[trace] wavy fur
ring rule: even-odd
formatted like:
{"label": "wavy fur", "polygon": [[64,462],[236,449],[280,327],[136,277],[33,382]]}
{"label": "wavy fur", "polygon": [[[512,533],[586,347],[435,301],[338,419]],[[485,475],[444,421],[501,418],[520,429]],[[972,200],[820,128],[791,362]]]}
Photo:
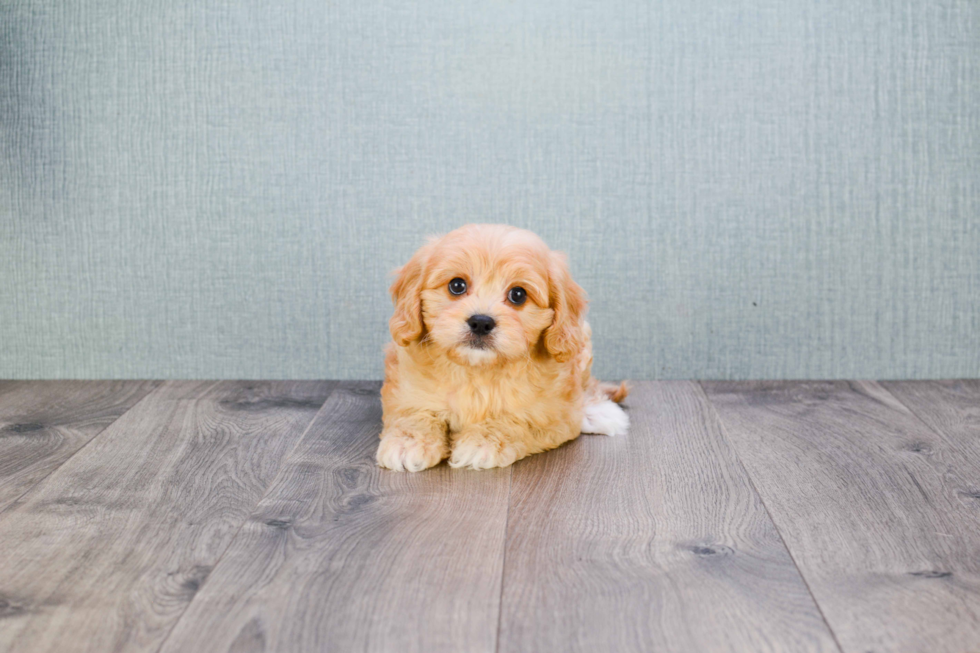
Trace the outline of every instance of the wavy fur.
{"label": "wavy fur", "polygon": [[[468,225],[425,244],[399,271],[390,291],[396,308],[389,324],[393,341],[385,349],[385,380],[382,391],[384,425],[377,455],[379,465],[395,470],[420,471],[448,458],[451,466],[481,469],[508,465],[530,454],[554,448],[598,424],[611,424],[606,430],[622,432],[629,420],[617,405],[629,393],[626,384],[604,384],[591,377],[591,330],[585,318],[588,303],[585,292],[571,277],[564,254],[552,251],[533,232],[502,225]],[[466,321],[477,313],[492,316],[496,322],[489,348],[474,348]],[[527,301],[519,307],[507,301],[508,291],[518,285],[527,291]],[[469,285],[466,294],[457,297],[448,292],[448,281],[459,276]],[[610,407],[586,409],[606,401]]]}

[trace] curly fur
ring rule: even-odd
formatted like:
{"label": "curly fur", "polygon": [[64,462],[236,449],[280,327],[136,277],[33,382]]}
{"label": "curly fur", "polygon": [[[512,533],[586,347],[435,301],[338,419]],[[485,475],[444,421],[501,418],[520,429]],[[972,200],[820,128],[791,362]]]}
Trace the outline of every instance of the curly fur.
{"label": "curly fur", "polygon": [[[377,458],[379,465],[395,470],[420,471],[448,458],[450,466],[480,469],[505,466],[528,455],[556,447],[585,431],[616,435],[628,428],[628,417],[616,403],[626,398],[628,386],[601,383],[591,376],[591,330],[585,319],[587,300],[584,290],[571,278],[564,253],[551,251],[540,238],[528,231],[502,225],[468,225],[439,238],[432,238],[398,271],[390,290],[395,306],[389,325],[393,341],[385,349],[385,381],[382,388],[383,426]],[[466,322],[474,314],[490,315],[496,323],[486,348],[475,347]],[[507,301],[508,291],[516,285],[526,289],[527,301],[520,307]],[[469,284],[466,294],[454,297],[448,290],[449,281],[460,276]]]}

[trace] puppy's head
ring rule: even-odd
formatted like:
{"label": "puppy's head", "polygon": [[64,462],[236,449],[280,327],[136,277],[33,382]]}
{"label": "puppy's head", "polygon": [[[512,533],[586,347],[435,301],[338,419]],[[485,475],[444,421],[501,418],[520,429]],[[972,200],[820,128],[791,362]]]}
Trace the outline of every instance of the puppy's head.
{"label": "puppy's head", "polygon": [[487,365],[528,357],[539,344],[560,363],[568,360],[580,351],[584,343],[580,320],[587,304],[584,291],[571,278],[564,253],[551,251],[539,237],[528,231],[502,225],[468,225],[438,238],[434,238],[416,252],[409,262],[396,272],[397,277],[390,290],[396,307],[389,324],[393,339],[402,347],[422,339],[458,364]]}

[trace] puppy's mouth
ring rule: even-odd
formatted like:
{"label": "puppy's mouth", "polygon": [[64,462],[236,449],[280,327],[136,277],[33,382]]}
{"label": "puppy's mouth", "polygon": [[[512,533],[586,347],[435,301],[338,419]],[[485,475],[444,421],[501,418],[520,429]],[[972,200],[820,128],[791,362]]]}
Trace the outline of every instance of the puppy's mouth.
{"label": "puppy's mouth", "polygon": [[450,358],[459,364],[473,366],[481,366],[491,364],[498,360],[500,354],[494,346],[492,338],[468,336],[462,339],[454,350],[450,350]]}
{"label": "puppy's mouth", "polygon": [[462,344],[467,347],[478,350],[485,351],[494,350],[492,338],[484,336],[479,336],[469,335],[464,339]]}

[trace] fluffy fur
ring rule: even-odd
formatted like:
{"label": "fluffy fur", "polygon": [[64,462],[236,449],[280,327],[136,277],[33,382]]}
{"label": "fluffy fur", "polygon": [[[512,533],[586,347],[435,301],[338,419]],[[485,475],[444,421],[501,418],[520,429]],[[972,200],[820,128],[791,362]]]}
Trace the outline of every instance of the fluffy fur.
{"label": "fluffy fur", "polygon": [[[421,471],[448,457],[450,466],[480,469],[506,466],[530,454],[549,450],[577,437],[582,432],[613,435],[626,433],[629,418],[617,404],[627,396],[627,386],[603,384],[591,377],[591,330],[585,319],[587,300],[584,291],[570,276],[564,253],[551,251],[539,237],[528,231],[502,225],[469,225],[428,241],[399,271],[390,291],[396,308],[389,324],[393,340],[385,350],[385,381],[382,388],[383,424],[377,464],[393,470]],[[490,315],[497,324],[485,343],[475,342],[466,321],[475,314]],[[517,306],[508,300],[508,291],[517,286],[526,289],[527,301]],[[467,293],[457,296],[449,293],[448,283],[457,277],[467,281]]]}

